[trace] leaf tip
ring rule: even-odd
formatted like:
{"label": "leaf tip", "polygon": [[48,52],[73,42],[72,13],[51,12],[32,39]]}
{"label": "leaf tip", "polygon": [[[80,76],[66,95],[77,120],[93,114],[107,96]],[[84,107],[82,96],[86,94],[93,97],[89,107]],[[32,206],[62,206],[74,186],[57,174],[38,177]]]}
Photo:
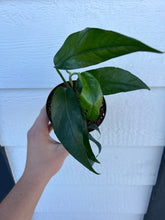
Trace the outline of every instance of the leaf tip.
{"label": "leaf tip", "polygon": [[161,51],[157,50],[157,53],[161,53],[161,54],[165,52],[163,51]]}
{"label": "leaf tip", "polygon": [[100,161],[97,160],[97,163],[100,164],[101,164]]}
{"label": "leaf tip", "polygon": [[94,173],[97,175],[101,175],[102,174],[95,171]]}

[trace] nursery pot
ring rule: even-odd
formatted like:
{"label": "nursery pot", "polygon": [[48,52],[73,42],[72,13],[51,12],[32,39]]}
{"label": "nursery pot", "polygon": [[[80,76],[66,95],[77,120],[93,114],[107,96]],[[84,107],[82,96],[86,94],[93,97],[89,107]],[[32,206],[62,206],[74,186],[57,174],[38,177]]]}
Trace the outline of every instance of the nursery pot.
{"label": "nursery pot", "polygon": [[[106,113],[106,103],[104,98],[103,96],[103,100],[102,105],[100,109],[100,113],[97,119],[94,121],[93,122],[87,119],[86,118],[87,126],[89,126],[91,124],[95,124],[99,127],[100,125],[103,121],[105,117]],[[66,85],[63,83],[61,83],[52,90],[49,95],[46,103],[46,107],[47,115],[50,121],[51,122],[52,122],[51,119],[51,104],[54,93],[57,88],[61,86],[65,88],[66,88]],[[76,89],[76,81],[73,81],[73,87],[75,91]],[[90,129],[92,128],[88,129],[89,132],[94,130],[95,129]],[[68,84],[70,84],[69,81]]]}

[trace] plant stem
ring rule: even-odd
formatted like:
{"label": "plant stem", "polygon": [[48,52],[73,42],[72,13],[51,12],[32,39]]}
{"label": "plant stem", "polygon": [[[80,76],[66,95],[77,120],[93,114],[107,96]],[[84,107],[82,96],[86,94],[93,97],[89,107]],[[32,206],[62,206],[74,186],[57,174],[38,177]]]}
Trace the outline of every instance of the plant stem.
{"label": "plant stem", "polygon": [[71,87],[69,85],[64,78],[62,74],[59,70],[60,69],[55,68],[58,73],[62,79],[64,83],[67,87]]}
{"label": "plant stem", "polygon": [[72,73],[70,71],[66,70],[66,71],[70,76]]}
{"label": "plant stem", "polygon": [[77,90],[76,88],[76,93],[78,100],[80,97],[80,95],[78,91]]}
{"label": "plant stem", "polygon": [[69,79],[69,81],[71,85],[72,89],[73,88],[73,84],[72,77],[70,74]]}
{"label": "plant stem", "polygon": [[[69,76],[70,79],[73,75],[77,75],[78,77],[78,73],[71,73],[68,71],[66,71],[70,74],[70,78]],[[75,91],[78,98],[79,100],[80,96],[80,95],[78,91],[77,92],[77,87]]]}
{"label": "plant stem", "polygon": [[69,81],[72,88],[73,88],[73,82],[71,76],[72,78],[72,73],[70,71],[66,70],[66,71],[69,75]]}

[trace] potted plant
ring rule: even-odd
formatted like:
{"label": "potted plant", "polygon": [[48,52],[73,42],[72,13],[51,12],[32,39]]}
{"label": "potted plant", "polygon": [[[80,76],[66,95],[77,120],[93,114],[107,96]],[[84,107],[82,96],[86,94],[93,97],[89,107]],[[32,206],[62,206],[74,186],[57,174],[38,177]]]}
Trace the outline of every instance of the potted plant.
{"label": "potted plant", "polygon": [[[150,89],[146,84],[133,74],[123,69],[114,67],[105,67],[78,72],[77,69],[94,65],[119,56],[139,51],[162,53],[162,52],[150,47],[143,43],[137,40],[112,31],[95,28],[87,28],[83,30],[72,34],[71,33],[54,57],[54,64],[57,72],[63,81],[63,83],[54,88],[51,92],[47,100],[47,114],[53,126],[54,132],[59,140],[71,155],[92,172],[99,174],[93,169],[92,165],[99,162],[93,152],[90,144],[90,140],[94,142],[98,147],[98,152],[101,153],[101,144],[91,135],[90,131],[95,130],[100,132],[98,127],[102,122],[105,116],[106,110],[104,95],[111,95],[116,93],[125,92],[141,89]],[[60,70],[65,70],[68,76],[68,80],[66,80]],[[76,75],[77,79],[73,81],[73,76]],[[70,70],[75,70],[75,72],[70,72]]]}

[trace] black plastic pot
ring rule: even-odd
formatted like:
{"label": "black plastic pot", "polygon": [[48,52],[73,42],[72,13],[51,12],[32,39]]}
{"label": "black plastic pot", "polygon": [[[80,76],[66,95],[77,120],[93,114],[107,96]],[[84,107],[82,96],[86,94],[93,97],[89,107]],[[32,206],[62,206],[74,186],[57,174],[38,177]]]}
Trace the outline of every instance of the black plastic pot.
{"label": "black plastic pot", "polygon": [[[103,121],[105,117],[106,113],[106,103],[104,98],[103,96],[103,100],[102,105],[100,109],[100,113],[98,118],[94,121],[93,122],[87,119],[86,118],[87,124],[88,127],[91,124],[95,124],[99,127],[100,125]],[[66,88],[65,84],[63,83],[61,83],[52,90],[49,95],[46,103],[46,107],[47,115],[50,121],[51,122],[52,122],[51,119],[51,103],[54,93],[57,88],[61,86],[65,88]],[[76,88],[75,89],[76,81],[73,81],[74,87],[75,90]],[[88,129],[89,132],[95,130],[93,129]]]}

